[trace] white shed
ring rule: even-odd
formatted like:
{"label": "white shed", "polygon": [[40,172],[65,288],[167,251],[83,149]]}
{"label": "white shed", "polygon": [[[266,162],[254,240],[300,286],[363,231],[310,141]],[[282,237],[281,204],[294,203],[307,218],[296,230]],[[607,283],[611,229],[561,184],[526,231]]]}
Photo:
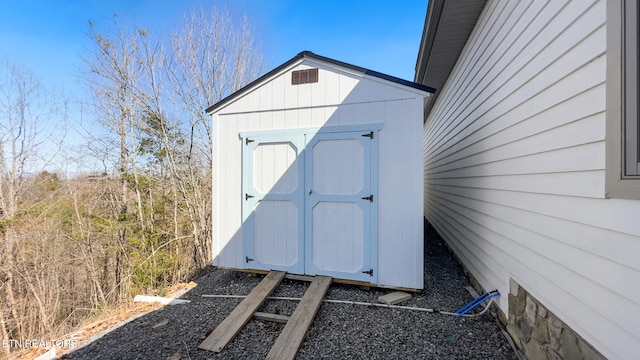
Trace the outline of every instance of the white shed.
{"label": "white shed", "polygon": [[422,122],[424,105],[433,92],[432,88],[320,56],[305,51],[206,110],[213,118],[213,265],[224,268],[258,270],[282,270],[293,274],[322,275],[384,287],[415,289],[423,289],[423,199]]}

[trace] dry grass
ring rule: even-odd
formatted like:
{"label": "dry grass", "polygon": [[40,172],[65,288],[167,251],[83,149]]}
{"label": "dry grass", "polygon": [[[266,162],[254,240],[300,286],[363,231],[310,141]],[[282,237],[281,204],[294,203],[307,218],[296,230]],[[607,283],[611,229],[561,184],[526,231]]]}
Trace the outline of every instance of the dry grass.
{"label": "dry grass", "polygon": [[[60,342],[65,345],[56,349],[56,356],[60,356],[79,347],[83,346],[101,337],[112,330],[138,317],[165,306],[157,303],[138,303],[130,302],[122,305],[101,314],[85,319],[84,323],[76,330],[56,338],[55,340]],[[185,292],[197,286],[194,282],[187,283],[178,283],[163,289],[157,289],[148,295],[154,295],[165,292],[170,293],[169,297],[176,298]],[[34,359],[48,351],[48,348],[41,348],[37,347],[13,353],[9,358],[11,360],[27,360]],[[73,344],[73,348],[67,345]]]}

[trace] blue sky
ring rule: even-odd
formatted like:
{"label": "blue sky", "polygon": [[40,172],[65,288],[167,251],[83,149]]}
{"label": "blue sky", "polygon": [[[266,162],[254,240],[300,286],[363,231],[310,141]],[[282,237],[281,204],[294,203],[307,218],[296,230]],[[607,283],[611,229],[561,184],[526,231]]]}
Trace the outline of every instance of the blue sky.
{"label": "blue sky", "polygon": [[[89,20],[94,23],[98,32],[104,33],[109,29],[113,30],[112,22],[114,13],[127,24],[161,33],[170,33],[190,10],[212,6],[227,10],[239,24],[245,14],[254,30],[257,42],[266,61],[266,71],[278,66],[304,50],[412,81],[428,0],[326,0],[322,1],[286,0],[64,0],[0,0],[0,60],[7,60],[33,73],[47,89],[53,88],[64,93],[70,101],[70,123],[50,124],[53,129],[72,128],[81,121],[93,129],[89,131],[101,131],[90,125],[90,116],[81,116],[80,103],[88,100],[86,86],[81,77],[83,66],[82,55],[92,47],[87,35]],[[82,148],[83,139],[75,134],[66,133],[69,146]],[[63,136],[51,133],[52,138]]]}
{"label": "blue sky", "polygon": [[253,0],[196,0],[190,1],[175,0],[0,0],[0,57],[23,66],[43,81],[63,88],[73,96],[81,85],[79,75],[82,64],[81,53],[90,46],[87,36],[89,19],[99,28],[109,26],[114,13],[128,23],[156,31],[170,31],[189,9],[202,6],[215,6],[228,9],[235,18],[239,19],[246,14],[255,31],[258,42],[270,69],[279,65],[303,50],[309,50],[318,54],[402,78],[412,80],[428,0],[335,1]]}

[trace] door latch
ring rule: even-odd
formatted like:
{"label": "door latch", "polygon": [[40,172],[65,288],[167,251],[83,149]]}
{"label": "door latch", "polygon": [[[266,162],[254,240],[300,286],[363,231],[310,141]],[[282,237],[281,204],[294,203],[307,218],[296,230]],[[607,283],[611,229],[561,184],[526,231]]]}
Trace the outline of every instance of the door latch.
{"label": "door latch", "polygon": [[245,201],[246,201],[251,198],[255,197],[256,196],[250,195],[247,193],[245,193]]}
{"label": "door latch", "polygon": [[361,199],[366,200],[370,200],[368,201],[373,202],[373,200],[374,196],[372,194],[366,197],[362,197]]}
{"label": "door latch", "polygon": [[362,273],[367,274],[369,274],[372,278],[373,276],[374,271],[375,270],[371,269],[367,271],[362,271]]}
{"label": "door latch", "polygon": [[246,263],[248,263],[256,260],[251,258],[250,259],[247,255],[245,258]]}

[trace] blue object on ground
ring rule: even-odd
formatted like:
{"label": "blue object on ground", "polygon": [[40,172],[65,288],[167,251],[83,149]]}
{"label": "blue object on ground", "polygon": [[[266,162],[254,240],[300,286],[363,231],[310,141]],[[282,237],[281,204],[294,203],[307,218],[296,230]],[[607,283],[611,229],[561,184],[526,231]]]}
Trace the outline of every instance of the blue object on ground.
{"label": "blue object on ground", "polygon": [[478,297],[462,308],[455,312],[456,316],[461,316],[467,313],[472,310],[483,302],[492,298],[495,297],[499,296],[500,294],[497,289],[493,291],[489,292],[482,295]]}

